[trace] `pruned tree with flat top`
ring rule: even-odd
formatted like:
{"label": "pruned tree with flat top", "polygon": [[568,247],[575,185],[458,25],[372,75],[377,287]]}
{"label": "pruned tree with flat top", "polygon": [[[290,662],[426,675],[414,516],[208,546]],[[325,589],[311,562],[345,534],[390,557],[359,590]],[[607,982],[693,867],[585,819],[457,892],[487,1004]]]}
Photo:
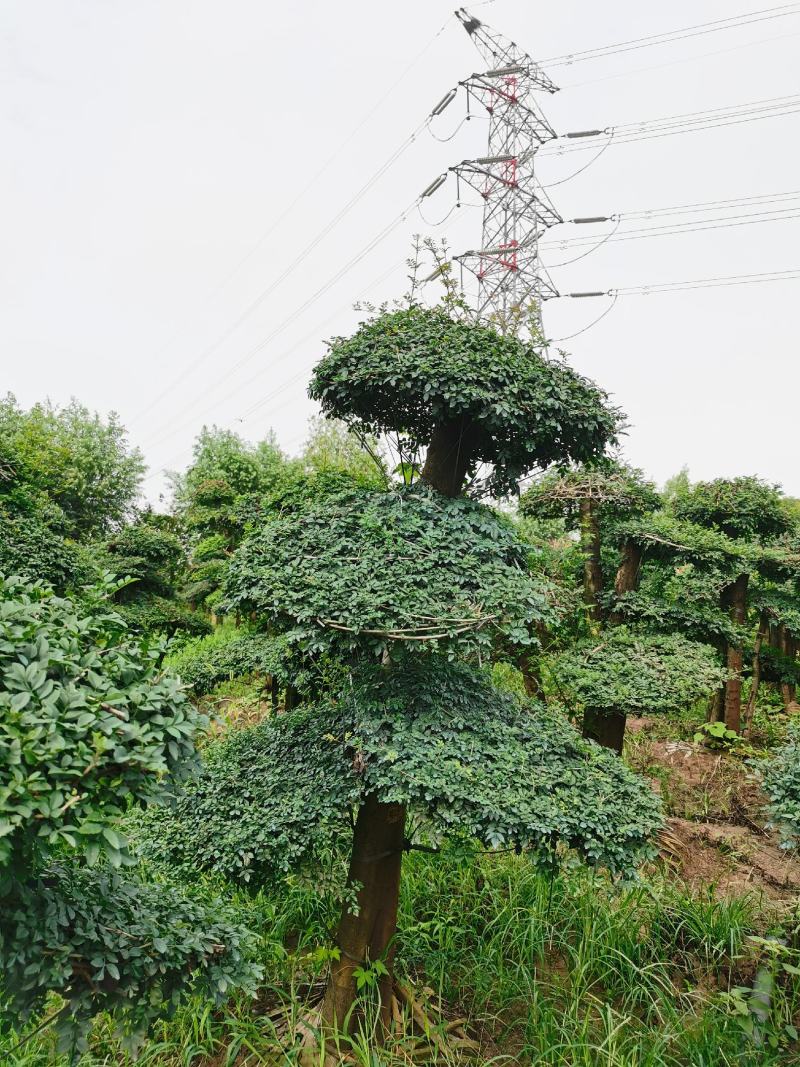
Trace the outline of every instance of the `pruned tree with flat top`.
{"label": "pruned tree with flat top", "polygon": [[230,562],[227,603],[281,632],[297,655],[336,662],[341,668],[339,685],[322,697],[226,742],[178,804],[162,842],[173,860],[214,867],[239,878],[261,881],[314,859],[332,838],[350,845],[347,903],[343,908],[321,1015],[322,1027],[351,1028],[357,1021],[357,977],[367,966],[379,967],[380,1017],[387,1028],[392,1018],[393,960],[403,851],[412,847],[409,813],[414,811],[433,840],[452,835],[478,842],[482,848],[518,847],[549,863],[563,847],[616,872],[632,869],[648,852],[648,839],[660,821],[658,804],[645,784],[610,754],[579,736],[565,720],[533,702],[525,703],[494,690],[481,668],[497,639],[531,648],[537,625],[552,619],[547,584],[529,572],[526,549],[507,520],[463,492],[483,464],[483,485],[505,493],[529,470],[557,461],[581,463],[599,457],[614,436],[619,418],[599,389],[560,362],[547,361],[531,344],[452,317],[445,310],[411,307],[366,321],[352,337],[335,340],[314,372],[310,390],[328,416],[342,420],[358,434],[388,436],[418,478],[386,492],[358,488],[265,523],[247,539]]}

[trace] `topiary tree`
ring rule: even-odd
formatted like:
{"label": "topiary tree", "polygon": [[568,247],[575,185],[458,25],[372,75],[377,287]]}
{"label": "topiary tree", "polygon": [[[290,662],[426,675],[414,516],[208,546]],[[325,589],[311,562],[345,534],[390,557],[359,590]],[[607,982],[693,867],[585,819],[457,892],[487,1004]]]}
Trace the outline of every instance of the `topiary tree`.
{"label": "topiary tree", "polygon": [[129,637],[122,619],[98,592],[84,607],[54,595],[42,585],[0,576],[0,961],[4,972],[0,1008],[17,1023],[42,1010],[48,993],[58,992],[66,1003],[55,1019],[62,1048],[76,1054],[84,1048],[91,1019],[100,1010],[110,1011],[121,1035],[132,1047],[154,1019],[172,1010],[194,979],[211,997],[220,997],[233,982],[251,986],[257,972],[246,956],[247,935],[235,927],[220,902],[200,903],[175,888],[147,883],[139,874],[120,870],[134,863],[118,821],[131,805],[151,803],[163,797],[169,779],[187,775],[196,761],[194,738],[207,722],[188,702],[177,678],[157,669],[162,650],[147,641]]}
{"label": "topiary tree", "polygon": [[[485,676],[450,660],[480,661],[496,637],[530,647],[536,623],[550,618],[545,586],[528,571],[526,546],[492,509],[461,496],[465,481],[483,463],[492,465],[485,483],[498,492],[513,489],[520,474],[553,461],[586,462],[603,454],[619,421],[596,386],[521,341],[451,317],[444,310],[413,307],[368,321],[350,338],[336,340],[314,372],[310,391],[326,412],[364,434],[392,434],[396,446],[422,471],[421,483],[383,492],[361,489],[329,498],[256,528],[233,557],[227,581],[227,605],[285,633],[287,646],[301,656],[330,655],[348,673],[323,712],[304,708],[264,728],[261,738],[264,790],[249,769],[232,779],[265,798],[264,832],[311,842],[326,819],[357,805],[347,885],[359,908],[344,907],[337,934],[338,950],[321,1012],[325,1025],[352,1025],[358,968],[382,961],[381,1012],[385,1024],[391,1017],[392,958],[408,804],[423,808],[439,831],[477,836],[488,848],[505,841],[535,848],[561,840],[617,870],[635,864],[658,817],[648,789],[613,757],[585,743],[563,723],[557,726],[556,769],[529,709],[491,689]],[[579,804],[587,781],[590,804],[618,794],[635,822],[565,821],[564,812]],[[535,786],[538,774],[552,773],[558,802]],[[244,849],[259,864],[264,853],[257,847]],[[250,748],[236,741],[246,769]]]}
{"label": "topiary tree", "polygon": [[626,536],[640,545],[646,556],[679,565],[691,564],[709,591],[716,586],[718,594],[717,610],[726,623],[717,627],[720,637],[720,653],[728,667],[728,678],[720,695],[717,714],[737,734],[741,729],[741,698],[744,646],[748,630],[749,593],[751,577],[758,574],[768,581],[787,581],[798,573],[800,554],[790,535],[795,521],[784,506],[779,490],[752,477],[697,484],[677,491],[668,512],[626,525]]}
{"label": "topiary tree", "polygon": [[[595,623],[601,623],[605,616],[602,600],[603,590],[603,576],[601,562],[601,533],[613,523],[655,510],[661,502],[653,484],[645,479],[642,472],[607,457],[592,465],[549,472],[532,485],[520,498],[520,510],[523,515],[538,518],[564,518],[567,530],[579,530],[584,562],[584,600],[590,620]],[[622,556],[615,582],[615,595],[635,587],[641,562],[636,543],[625,537],[621,545]]]}
{"label": "topiary tree", "polygon": [[726,671],[719,665],[716,649],[674,634],[658,634],[635,632],[621,626],[606,632],[601,638],[579,643],[556,659],[551,668],[558,692],[583,712],[584,734],[621,754],[627,715],[675,714],[718,688],[725,681]]}

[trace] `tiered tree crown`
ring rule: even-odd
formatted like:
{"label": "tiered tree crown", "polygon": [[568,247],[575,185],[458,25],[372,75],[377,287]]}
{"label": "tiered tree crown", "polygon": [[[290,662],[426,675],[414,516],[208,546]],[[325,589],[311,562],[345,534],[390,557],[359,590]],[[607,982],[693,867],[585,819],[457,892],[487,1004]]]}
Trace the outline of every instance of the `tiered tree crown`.
{"label": "tiered tree crown", "polygon": [[543,468],[554,462],[588,462],[600,457],[619,429],[620,414],[608,405],[606,393],[562,363],[546,359],[533,345],[512,336],[500,336],[491,328],[453,319],[445,309],[414,307],[385,314],[361,326],[352,337],[334,339],[326,357],[315,367],[309,392],[329,416],[339,418],[363,433],[399,435],[414,453],[450,429],[454,440],[453,449],[465,458],[467,471],[480,462],[494,465],[491,488],[500,494],[515,490],[518,479],[533,467]]}
{"label": "tiered tree crown", "polygon": [[654,510],[660,506],[660,498],[653,484],[645,479],[641,471],[606,458],[592,465],[573,469],[558,469],[546,474],[527,490],[520,499],[520,509],[523,514],[539,518],[551,518],[564,517],[568,524],[576,524],[579,518],[581,505],[587,502],[596,506],[604,517],[634,516]]}

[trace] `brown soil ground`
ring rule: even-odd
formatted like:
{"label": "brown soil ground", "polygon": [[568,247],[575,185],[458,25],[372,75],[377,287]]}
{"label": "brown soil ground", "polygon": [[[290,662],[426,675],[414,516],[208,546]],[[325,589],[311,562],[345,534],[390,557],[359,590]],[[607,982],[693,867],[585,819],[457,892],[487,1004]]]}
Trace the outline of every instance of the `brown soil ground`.
{"label": "brown soil ground", "polygon": [[756,777],[741,758],[709,749],[691,742],[650,737],[650,720],[642,718],[628,721],[630,736],[627,754],[632,766],[651,777],[653,787],[663,798],[669,819],[661,837],[662,857],[680,879],[697,890],[712,885],[719,896],[755,892],[776,905],[795,903],[800,892],[800,857],[780,848],[778,836],[766,827],[765,799]]}

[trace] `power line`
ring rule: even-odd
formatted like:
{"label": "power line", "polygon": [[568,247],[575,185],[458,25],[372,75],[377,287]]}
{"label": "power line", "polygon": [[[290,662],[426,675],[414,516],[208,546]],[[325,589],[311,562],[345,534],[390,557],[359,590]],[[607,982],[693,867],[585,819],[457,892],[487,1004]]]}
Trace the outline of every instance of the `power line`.
{"label": "power line", "polygon": [[752,284],[760,284],[784,281],[800,280],[800,268],[786,270],[738,275],[720,276],[615,288],[605,290],[563,293],[558,296],[565,298],[583,298],[639,296],[694,289],[712,288]]}
{"label": "power line", "polygon": [[[410,205],[386,226],[373,238],[325,283],[284,319],[263,339],[254,346],[243,356],[233,364],[225,369],[226,378],[248,362],[289,326],[306,310],[331,288],[391,233],[406,218],[408,214],[417,204],[421,198],[417,197]],[[214,404],[192,417],[192,420],[235,394],[241,387],[241,383],[235,389],[224,396],[215,398]],[[175,427],[170,425],[169,432],[145,443],[151,447],[172,435]],[[196,399],[189,407],[193,408],[197,403]]]}
{"label": "power line", "polygon": [[759,10],[695,25],[633,39],[579,52],[565,54],[537,61],[542,67],[569,66],[578,63],[685,39],[709,34],[800,13],[800,5],[793,3]]}
{"label": "power line", "polygon": [[569,83],[561,86],[562,90],[582,87],[629,76],[693,62],[702,59],[718,56],[763,44],[786,40],[800,35],[800,31],[787,34],[782,34],[743,42],[739,44],[694,55],[670,60],[660,63],[613,73],[582,81]]}
{"label": "power line", "polygon": [[[754,213],[738,216],[714,218],[690,221],[651,227],[644,227],[629,231],[621,231],[609,234],[604,242],[618,242],[656,237],[698,232],[776,221],[790,220],[800,217],[800,209],[796,206],[791,208],[783,208],[772,212]],[[551,246],[561,249],[591,245],[597,239],[587,238],[572,238]]]}
{"label": "power line", "polygon": [[733,125],[797,113],[800,109],[800,93],[766,100],[651,120],[610,127],[592,134],[582,134],[579,139],[575,134],[560,135],[565,140],[580,141],[580,143],[557,144],[553,143],[542,148],[538,154],[549,156],[596,149],[599,138],[614,136],[613,144],[619,144]]}

